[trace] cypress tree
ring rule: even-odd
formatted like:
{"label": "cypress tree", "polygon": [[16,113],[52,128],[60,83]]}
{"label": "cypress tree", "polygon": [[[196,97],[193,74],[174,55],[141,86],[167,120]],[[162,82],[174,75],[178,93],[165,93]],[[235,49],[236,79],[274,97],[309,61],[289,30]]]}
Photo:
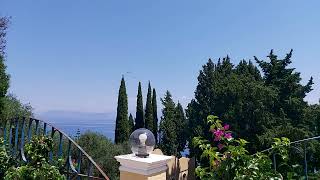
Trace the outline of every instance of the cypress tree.
{"label": "cypress tree", "polygon": [[153,118],[153,129],[152,131],[155,137],[156,142],[158,142],[158,123],[157,108],[157,102],[156,91],[154,87],[153,89],[152,98],[152,102]]}
{"label": "cypress tree", "polygon": [[[177,148],[178,153],[184,151],[186,144],[187,137],[186,134],[186,119],[182,105],[178,102],[178,103],[175,109],[175,122],[177,138],[178,147]],[[180,155],[179,153],[178,155]]]}
{"label": "cypress tree", "polygon": [[130,135],[134,130],[134,119],[131,113],[130,112],[129,119],[129,130],[130,134],[129,132]]}
{"label": "cypress tree", "polygon": [[177,150],[178,146],[177,141],[177,137],[175,123],[175,104],[172,99],[172,97],[169,91],[167,91],[164,98],[162,99],[161,100],[164,107],[162,111],[162,114],[160,128],[160,136],[161,134],[160,141],[160,148],[163,152],[164,154],[169,155],[177,155]]}
{"label": "cypress tree", "polygon": [[152,100],[152,91],[151,86],[149,81],[148,90],[146,103],[145,114],[145,128],[150,129],[148,130],[153,131],[153,117]]}
{"label": "cypress tree", "polygon": [[137,129],[145,127],[144,115],[143,106],[143,100],[141,86],[141,82],[139,82],[138,89],[137,99],[136,114],[135,125],[135,129]]}
{"label": "cypress tree", "polygon": [[115,136],[115,143],[121,143],[128,140],[129,136],[129,130],[128,111],[128,102],[125,83],[124,77],[122,77],[121,84],[119,89],[118,100],[117,115],[116,119]]}

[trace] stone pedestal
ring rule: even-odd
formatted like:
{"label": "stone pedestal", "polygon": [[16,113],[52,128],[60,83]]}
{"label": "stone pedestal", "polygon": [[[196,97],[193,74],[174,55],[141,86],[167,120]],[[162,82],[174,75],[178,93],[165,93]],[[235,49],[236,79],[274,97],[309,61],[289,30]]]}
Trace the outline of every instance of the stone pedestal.
{"label": "stone pedestal", "polygon": [[166,156],[162,155],[150,154],[149,157],[145,158],[141,158],[137,157],[133,154],[126,154],[128,155],[123,155],[117,156],[115,157],[118,162],[120,162],[120,180],[165,180],[166,178],[167,162],[174,157],[170,156]]}

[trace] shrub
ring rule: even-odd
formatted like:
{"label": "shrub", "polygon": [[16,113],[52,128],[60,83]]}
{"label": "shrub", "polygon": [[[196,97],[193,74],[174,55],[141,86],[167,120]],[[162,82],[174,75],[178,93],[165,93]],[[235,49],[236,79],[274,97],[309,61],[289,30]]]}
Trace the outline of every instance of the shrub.
{"label": "shrub", "polygon": [[202,151],[201,158],[208,161],[199,165],[196,170],[197,176],[201,179],[238,179],[236,180],[245,179],[282,179],[282,175],[278,172],[272,169],[272,160],[269,158],[271,154],[275,153],[280,156],[284,164],[288,158],[288,153],[287,148],[291,142],[286,138],[275,138],[275,142],[273,143],[272,148],[268,153],[257,153],[253,155],[250,155],[245,147],[248,142],[243,139],[237,139],[233,138],[233,135],[228,124],[222,125],[222,121],[219,120],[218,117],[210,115],[207,119],[207,121],[210,125],[210,131],[212,134],[212,139],[208,140],[201,137],[195,137],[192,143]]}
{"label": "shrub", "polygon": [[13,165],[13,161],[12,158],[7,151],[6,146],[4,142],[3,138],[0,138],[0,179],[2,179],[3,178],[5,173],[9,168],[10,167]]}
{"label": "shrub", "polygon": [[[119,164],[114,157],[114,156],[122,154],[126,154],[131,152],[128,143],[116,144],[115,144],[109,139],[103,135],[98,133],[88,131],[83,134],[79,137],[78,144],[89,154],[108,176],[111,179],[118,179],[119,175]],[[88,164],[84,163],[80,166],[84,169],[87,169]],[[97,171],[96,174],[94,175],[98,175]]]}
{"label": "shrub", "polygon": [[22,179],[31,180],[54,180],[52,179],[58,180],[62,180],[66,179],[65,176],[60,173],[57,167],[49,164],[49,159],[48,155],[53,146],[53,140],[45,136],[35,136],[31,141],[31,142],[25,145],[26,154],[29,159],[28,163],[24,165],[17,167],[11,167],[5,174],[4,180],[18,180]]}

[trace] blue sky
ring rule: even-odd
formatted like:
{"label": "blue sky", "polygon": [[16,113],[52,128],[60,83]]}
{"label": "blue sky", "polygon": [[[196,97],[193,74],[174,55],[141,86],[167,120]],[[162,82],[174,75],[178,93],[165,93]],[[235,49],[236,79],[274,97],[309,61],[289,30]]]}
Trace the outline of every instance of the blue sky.
{"label": "blue sky", "polygon": [[138,80],[142,81],[144,97],[146,94],[147,83],[149,79],[158,92],[158,97],[162,97],[166,89],[171,91],[175,100],[187,104],[193,96],[196,85],[198,72],[209,57],[215,59],[229,55],[235,64],[242,59],[252,59],[254,55],[264,59],[272,48],[281,58],[292,48],[294,49],[293,64],[301,74],[304,83],[313,75],[315,81],[314,90],[306,99],[311,103],[316,103],[320,97],[319,65],[320,47],[320,1],[316,0],[300,1],[289,0],[247,1],[216,1],[212,0],[190,1],[165,1],[139,0],[135,1],[103,0],[90,1],[86,0],[42,0],[24,1],[0,0],[0,16],[12,16],[12,23],[8,32],[7,57],[8,71],[11,75],[11,86],[10,91],[16,94],[22,101],[31,103],[37,113],[56,110],[91,112],[113,112],[116,108],[117,96],[121,75],[125,74],[130,111],[134,112]]}

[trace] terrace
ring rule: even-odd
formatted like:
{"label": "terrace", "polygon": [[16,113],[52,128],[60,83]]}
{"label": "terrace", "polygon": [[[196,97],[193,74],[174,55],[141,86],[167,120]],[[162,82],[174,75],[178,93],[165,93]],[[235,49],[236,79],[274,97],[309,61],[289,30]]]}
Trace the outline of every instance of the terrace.
{"label": "terrace", "polygon": [[[57,161],[62,161],[59,170],[64,175],[66,179],[102,179],[109,180],[108,173],[103,170],[77,143],[77,142],[62,131],[55,127],[51,124],[38,119],[30,118],[17,118],[6,122],[1,128],[1,136],[3,139],[9,153],[17,163],[16,166],[24,165],[30,163],[31,157],[28,157],[25,152],[25,145],[31,142],[33,137],[49,137],[54,140],[54,145],[48,155],[50,164],[55,165]],[[161,151],[162,150],[156,149],[154,154],[147,158],[140,158],[130,155],[119,156],[115,157],[122,165],[122,171],[120,167],[121,180],[138,179],[143,179],[147,177],[166,179],[166,178],[175,179],[181,177],[187,178],[189,158],[178,159],[171,156],[164,156]],[[193,175],[188,175],[194,179],[194,169]],[[137,166],[141,168],[140,170],[137,170]],[[143,163],[147,166],[142,165],[140,164]],[[127,169],[124,168],[125,165]],[[170,171],[168,168],[169,165]]]}
{"label": "terrace", "polygon": [[[52,125],[41,120],[30,118],[17,118],[4,124],[1,130],[3,139],[12,157],[20,164],[28,164],[30,161],[30,157],[26,156],[25,149],[25,144],[30,143],[33,137],[42,136],[50,137],[55,141],[55,145],[50,151],[48,155],[50,163],[54,165],[57,160],[63,160],[62,164],[58,170],[68,179],[108,179],[108,172],[104,172],[94,160],[77,144],[75,140],[69,137],[69,136]],[[191,162],[189,159],[177,159],[172,156],[164,156],[160,150],[156,150],[149,158],[140,158],[129,154],[114,157],[121,163],[120,172],[120,180],[138,179],[195,179],[194,172],[194,165],[187,164]],[[314,153],[308,153],[314,150],[312,142],[318,141],[320,136],[314,137],[296,141],[290,143],[290,156],[299,161],[304,173],[300,175],[306,179],[314,179],[316,174],[319,170],[313,161],[314,157]],[[272,163],[275,172],[279,166],[277,161],[281,161],[279,153],[272,153]],[[261,152],[264,153],[272,151],[272,147]],[[308,169],[310,165],[314,169]]]}

